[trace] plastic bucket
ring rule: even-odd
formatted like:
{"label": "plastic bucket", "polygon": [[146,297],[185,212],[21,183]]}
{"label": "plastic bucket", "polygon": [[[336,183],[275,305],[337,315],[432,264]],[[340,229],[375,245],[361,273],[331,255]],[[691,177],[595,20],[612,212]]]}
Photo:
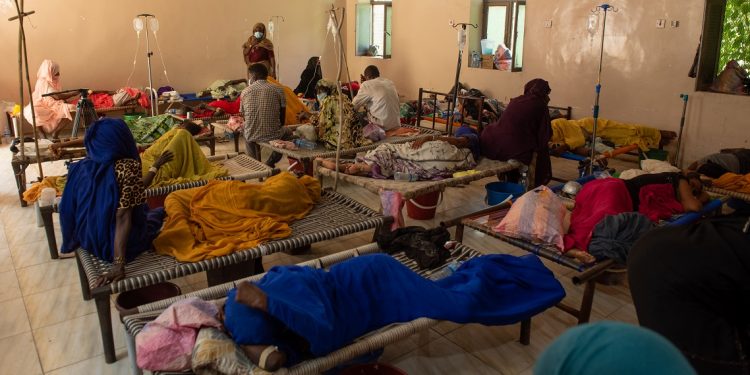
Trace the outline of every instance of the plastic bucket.
{"label": "plastic bucket", "polygon": [[405,371],[391,365],[380,363],[374,363],[370,364],[365,364],[357,365],[347,368],[340,372],[340,375],[408,375]]}
{"label": "plastic bucket", "polygon": [[429,193],[410,199],[406,203],[407,213],[408,217],[417,220],[428,220],[434,218],[437,206],[439,205],[443,192],[437,191],[435,192]]}
{"label": "plastic bucket", "polygon": [[128,315],[136,308],[141,305],[158,301],[181,295],[181,289],[175,284],[167,282],[163,282],[142,288],[124,292],[119,294],[115,301],[115,307],[119,312],[121,317]]}
{"label": "plastic bucket", "polygon": [[493,182],[485,185],[486,193],[486,203],[491,206],[499,204],[509,199],[517,198],[524,194],[525,190],[521,184],[506,182]]}

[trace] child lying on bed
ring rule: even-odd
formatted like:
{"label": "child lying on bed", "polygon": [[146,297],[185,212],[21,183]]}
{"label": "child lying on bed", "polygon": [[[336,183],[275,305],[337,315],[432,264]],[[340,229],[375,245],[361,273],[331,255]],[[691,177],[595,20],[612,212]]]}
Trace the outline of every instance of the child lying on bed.
{"label": "child lying on bed", "polygon": [[[418,180],[428,180],[451,177],[454,172],[470,169],[474,167],[479,156],[479,139],[470,127],[465,126],[458,129],[455,137],[449,137],[435,136],[431,138],[422,138],[411,143],[395,144],[381,144],[376,149],[369,151],[362,157],[358,157],[354,163],[344,163],[339,166],[340,171],[347,174],[367,176],[383,179],[394,178],[396,173],[405,173],[416,176]],[[331,169],[336,169],[335,160],[329,159],[320,159],[321,166]]]}

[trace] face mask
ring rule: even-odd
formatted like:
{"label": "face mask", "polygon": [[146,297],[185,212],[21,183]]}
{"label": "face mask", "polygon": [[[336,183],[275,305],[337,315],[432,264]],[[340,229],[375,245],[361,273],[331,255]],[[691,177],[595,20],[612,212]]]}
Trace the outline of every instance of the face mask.
{"label": "face mask", "polygon": [[261,32],[256,32],[255,31],[254,36],[257,39],[261,39],[263,37],[263,33]]}
{"label": "face mask", "polygon": [[322,102],[327,96],[327,94],[323,93],[319,94],[317,94],[317,96],[318,102]]}

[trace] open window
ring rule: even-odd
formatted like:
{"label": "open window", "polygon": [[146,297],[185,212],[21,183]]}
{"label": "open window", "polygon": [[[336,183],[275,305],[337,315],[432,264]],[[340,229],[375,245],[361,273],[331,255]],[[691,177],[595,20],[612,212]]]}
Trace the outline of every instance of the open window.
{"label": "open window", "polygon": [[747,71],[750,67],[750,34],[746,31],[750,29],[750,1],[744,0],[706,0],[703,31],[698,55],[696,91],[711,91],[747,95],[750,89],[750,80],[747,75]]}
{"label": "open window", "polygon": [[369,56],[383,58],[390,58],[392,49],[391,42],[392,16],[392,0],[372,0],[368,2],[360,2],[356,4],[356,14],[355,41],[356,39],[355,52],[356,56]]}
{"label": "open window", "polygon": [[526,1],[472,0],[471,21],[480,25],[479,30],[469,35],[470,49],[469,67],[507,71],[521,71],[523,66],[523,53],[524,45]]}

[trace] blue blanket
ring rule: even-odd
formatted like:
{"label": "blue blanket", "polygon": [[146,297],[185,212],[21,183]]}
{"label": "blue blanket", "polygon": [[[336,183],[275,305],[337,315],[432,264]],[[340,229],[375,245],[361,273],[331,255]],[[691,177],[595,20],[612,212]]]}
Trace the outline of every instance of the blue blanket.
{"label": "blue blanket", "polygon": [[392,323],[405,322],[424,317],[461,323],[479,323],[487,325],[502,325],[515,323],[530,317],[552,306],[566,296],[562,286],[536,256],[487,255],[467,261],[451,276],[438,281],[423,278],[388,255],[378,254],[354,258],[331,267],[329,271],[297,266],[274,267],[257,284],[268,296],[268,315],[235,302],[236,288],[229,292],[225,309],[225,325],[235,341],[242,345],[262,344],[289,347],[282,338],[284,326],[308,341],[312,355],[321,356],[348,344],[361,335]]}

